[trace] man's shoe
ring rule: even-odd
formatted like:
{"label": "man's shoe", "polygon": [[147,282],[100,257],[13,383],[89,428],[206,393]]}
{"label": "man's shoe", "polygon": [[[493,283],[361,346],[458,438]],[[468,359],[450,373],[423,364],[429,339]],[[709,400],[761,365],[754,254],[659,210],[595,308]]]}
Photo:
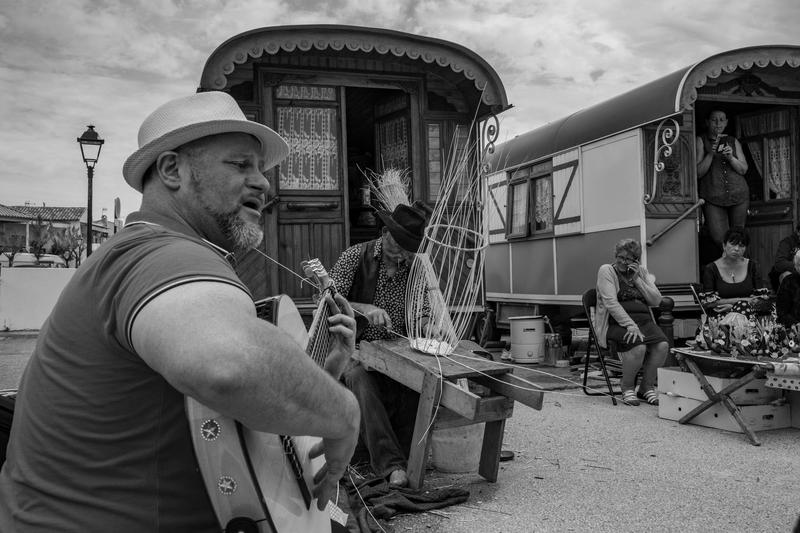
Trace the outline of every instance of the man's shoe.
{"label": "man's shoe", "polygon": [[396,487],[400,488],[408,486],[408,477],[404,469],[398,469],[390,473],[389,479],[389,486]]}

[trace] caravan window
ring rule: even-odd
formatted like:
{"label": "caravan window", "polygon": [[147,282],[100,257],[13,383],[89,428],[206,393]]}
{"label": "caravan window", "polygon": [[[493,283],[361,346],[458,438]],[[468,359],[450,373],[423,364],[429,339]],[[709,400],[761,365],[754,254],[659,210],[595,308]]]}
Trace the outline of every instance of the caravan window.
{"label": "caravan window", "polygon": [[550,161],[518,169],[510,173],[509,179],[508,216],[509,224],[507,237],[511,238],[516,237],[525,237],[530,235],[551,234],[553,230],[553,198],[552,165]]}

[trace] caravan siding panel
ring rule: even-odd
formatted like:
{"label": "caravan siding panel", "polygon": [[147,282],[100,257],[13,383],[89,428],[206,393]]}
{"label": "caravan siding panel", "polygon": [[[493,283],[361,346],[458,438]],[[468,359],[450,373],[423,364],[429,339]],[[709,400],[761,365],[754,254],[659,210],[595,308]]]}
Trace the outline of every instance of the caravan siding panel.
{"label": "caravan siding panel", "polygon": [[489,245],[486,251],[485,262],[485,278],[486,292],[492,292],[507,293],[511,292],[510,279],[510,274],[509,245],[505,244]]}
{"label": "caravan siding panel", "polygon": [[507,181],[505,172],[500,172],[487,176],[488,194],[488,201],[486,205],[486,216],[489,232],[489,242],[492,243],[506,242],[506,223],[507,193]]}
{"label": "caravan siding panel", "polygon": [[642,217],[642,166],[639,130],[627,132],[589,145],[582,150],[581,168],[583,181],[584,207],[584,228],[587,233],[594,231],[640,225]]}
{"label": "caravan siding panel", "polygon": [[551,239],[540,239],[538,240],[523,241],[511,243],[511,267],[513,271],[513,275],[511,292],[518,294],[553,294],[555,287],[553,260],[553,245]]}
{"label": "caravan siding panel", "polygon": [[579,150],[575,149],[553,157],[553,186],[555,218],[554,223],[554,235],[562,235],[582,232],[583,228],[582,217],[582,195],[581,172],[579,156]]}
{"label": "caravan siding panel", "polygon": [[[696,219],[687,219],[682,221],[654,243],[652,247],[646,247],[645,251],[647,268],[656,276],[657,284],[699,282],[697,234]],[[670,223],[672,219],[647,219],[647,229],[648,237],[657,233]]]}
{"label": "caravan siding panel", "polygon": [[556,240],[556,251],[558,259],[558,295],[579,295],[596,285],[597,273],[600,265],[612,262],[614,246],[620,239],[627,238],[639,239],[639,226],[565,237]]}

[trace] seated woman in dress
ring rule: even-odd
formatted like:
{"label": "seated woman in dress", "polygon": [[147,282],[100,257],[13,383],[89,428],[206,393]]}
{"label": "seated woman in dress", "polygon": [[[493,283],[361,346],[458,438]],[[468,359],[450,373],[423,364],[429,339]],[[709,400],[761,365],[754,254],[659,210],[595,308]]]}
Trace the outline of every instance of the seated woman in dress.
{"label": "seated woman in dress", "polygon": [[777,320],[785,326],[790,327],[800,321],[800,250],[796,250],[793,257],[794,270],[789,273],[781,282],[777,292],[776,304]]}
{"label": "seated woman in dress", "polygon": [[757,263],[745,256],[749,240],[744,228],[736,227],[728,230],[723,237],[723,252],[721,257],[705,266],[703,274],[703,290],[700,294],[701,305],[711,316],[720,316],[734,312],[750,317],[771,312],[768,289],[764,288]]}
{"label": "seated woman in dress", "polygon": [[[658,394],[656,390],[657,369],[663,365],[668,353],[668,342],[663,332],[654,321],[649,307],[659,305],[662,297],[655,284],[655,279],[640,262],[641,245],[633,239],[623,239],[614,246],[614,264],[604,264],[599,268],[597,280],[597,305],[594,326],[601,346],[606,347],[609,341],[615,342],[622,365],[621,387],[623,392],[622,400],[629,405],[639,405],[638,397],[653,405],[658,405]],[[636,375],[641,368],[643,375],[638,391],[634,392]]]}

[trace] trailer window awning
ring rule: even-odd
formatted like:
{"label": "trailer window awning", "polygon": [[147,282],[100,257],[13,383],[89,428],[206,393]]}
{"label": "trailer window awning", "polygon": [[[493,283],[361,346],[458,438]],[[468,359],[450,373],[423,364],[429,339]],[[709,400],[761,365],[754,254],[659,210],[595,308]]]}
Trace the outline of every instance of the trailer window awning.
{"label": "trailer window awning", "polygon": [[[527,164],[551,156],[559,152],[654,122],[692,108],[698,96],[698,89],[717,79],[738,71],[755,69],[800,68],[800,46],[761,46],[738,49],[712,56],[694,65],[684,68],[625,93],[518,136],[511,140],[498,145],[490,160],[492,172]],[[800,86],[790,88],[798,90]]]}

